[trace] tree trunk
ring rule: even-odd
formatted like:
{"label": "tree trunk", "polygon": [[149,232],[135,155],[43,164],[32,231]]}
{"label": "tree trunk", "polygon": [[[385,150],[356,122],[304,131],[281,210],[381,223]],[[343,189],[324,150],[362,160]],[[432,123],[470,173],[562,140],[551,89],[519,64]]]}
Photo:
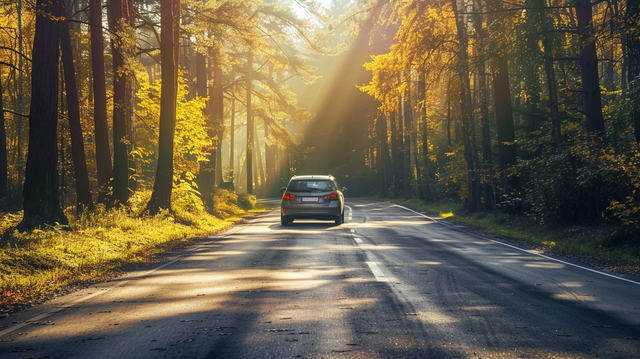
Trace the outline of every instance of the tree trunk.
{"label": "tree trunk", "polygon": [[215,164],[215,171],[214,184],[220,185],[222,182],[222,145],[224,134],[224,106],[223,83],[222,69],[216,61],[214,71],[215,118],[214,124],[216,144],[215,145],[216,149]]}
{"label": "tree trunk", "polygon": [[235,89],[236,76],[235,69],[232,73],[232,99],[230,123],[229,132],[230,139],[229,144],[229,175],[232,182],[235,183],[234,169],[235,153],[235,116],[236,112]]}
{"label": "tree trunk", "polygon": [[207,126],[207,132],[212,144],[207,150],[206,161],[202,163],[199,176],[200,178],[199,184],[201,193],[206,207],[212,211],[214,207],[213,198],[215,192],[216,178],[215,174],[218,148],[217,130],[216,132],[217,120],[218,93],[222,87],[219,83],[219,76],[215,75],[218,67],[214,60],[210,59],[209,66],[209,71],[206,72],[207,76],[213,74],[213,82],[209,92],[208,104],[206,112]]}
{"label": "tree trunk", "polygon": [[177,93],[178,63],[178,44],[180,9],[180,0],[169,0],[161,2],[161,58],[162,70],[161,103],[159,127],[159,142],[157,171],[152,196],[147,207],[151,214],[155,214],[161,209],[170,209],[171,203],[171,195],[173,183],[173,155]]}
{"label": "tree trunk", "polygon": [[394,195],[401,193],[404,180],[404,170],[403,157],[401,154],[401,149],[402,145],[400,139],[398,120],[399,116],[397,116],[396,112],[391,112],[390,115],[391,137],[391,153],[393,164],[393,175]]}
{"label": "tree trunk", "polygon": [[[196,70],[197,78],[196,80],[197,96],[204,98],[208,98],[208,88],[207,84],[208,78],[206,59],[204,55],[197,51],[196,56]],[[209,168],[210,164],[207,162],[201,162],[197,181],[201,196],[206,208],[210,210],[213,208],[213,195],[207,186],[210,181],[207,175],[210,173]],[[203,111],[208,125],[210,122],[208,108]]]}
{"label": "tree trunk", "polygon": [[[136,165],[133,157],[129,157],[135,145],[134,119],[133,115],[135,92],[136,79],[133,70],[129,70],[125,78],[125,114],[126,138],[127,170],[127,188],[127,201],[130,193],[137,189],[137,183],[135,173]],[[127,17],[128,23],[131,29],[135,29],[135,25],[133,0],[126,0]],[[126,48],[127,56],[131,59],[135,58],[135,49],[130,46]]]}
{"label": "tree trunk", "polygon": [[411,82],[409,74],[404,74],[405,77],[406,87],[404,95],[402,99],[403,105],[402,104],[403,112],[403,133],[404,137],[403,148],[405,177],[404,192],[404,197],[408,199],[413,198],[412,185],[414,177],[414,171],[411,160],[412,142],[412,133],[414,132],[413,113],[411,102],[411,91],[410,93]]}
{"label": "tree trunk", "polygon": [[[260,188],[263,192],[265,190],[265,186],[266,180],[264,168],[260,143],[258,134],[254,138],[254,145],[256,160],[257,171],[256,172],[256,178],[257,176],[256,183],[258,179],[259,181]],[[265,145],[266,147],[266,142]]]}
{"label": "tree trunk", "polygon": [[[626,62],[627,74],[628,98],[632,100],[633,108],[633,120],[634,132],[636,141],[640,143],[640,37],[637,29],[633,26],[633,31],[629,31],[626,35],[626,43],[627,57]],[[628,23],[636,24],[640,17],[640,0],[628,0],[627,5],[626,16]]]}
{"label": "tree trunk", "polygon": [[[558,93],[558,89],[553,60],[553,44],[551,32],[551,25],[548,18],[541,10],[538,15],[538,18],[541,23],[543,48],[544,66],[546,75],[549,99],[550,111],[554,141],[557,153],[561,153],[563,149],[562,144],[561,121],[559,113]],[[539,8],[545,8],[545,0],[537,0],[535,4]]]}
{"label": "tree trunk", "polygon": [[483,160],[487,167],[492,167],[493,163],[491,147],[491,134],[489,120],[489,116],[486,73],[486,66],[484,58],[486,49],[485,46],[485,41],[488,37],[487,31],[484,27],[482,15],[481,16],[482,8],[481,1],[474,0],[474,9],[476,13],[473,17],[477,35],[476,50],[479,55],[477,67],[477,75],[478,100],[480,108],[480,118],[482,142],[482,148]]}
{"label": "tree trunk", "polygon": [[111,39],[114,77],[113,94],[113,149],[114,153],[113,176],[112,186],[113,190],[113,196],[110,205],[125,205],[129,197],[129,190],[128,186],[129,172],[127,146],[127,123],[126,118],[127,98],[127,76],[124,61],[124,57],[126,50],[118,37],[119,32],[121,34],[123,29],[121,25],[121,21],[129,22],[127,15],[128,11],[127,0],[111,0],[111,9],[109,25],[112,35]]}
{"label": "tree trunk", "polygon": [[452,5],[456,22],[457,34],[459,45],[459,69],[461,105],[462,115],[461,132],[464,148],[465,159],[467,167],[468,195],[468,208],[472,211],[482,210],[481,189],[478,170],[478,155],[475,143],[475,133],[472,115],[472,107],[470,89],[469,66],[467,30],[459,13],[456,0],[452,0]]}
{"label": "tree trunk", "polygon": [[[528,119],[529,129],[531,132],[539,130],[542,124],[539,107],[541,100],[541,91],[539,77],[539,71],[540,47],[538,43],[538,37],[532,34],[525,38],[526,53],[531,62],[524,66],[524,98],[526,114],[526,118]],[[525,23],[527,27],[536,29],[539,24],[538,20],[541,12],[535,2],[539,0],[525,0],[525,7],[535,8],[535,10],[526,10]]]}
{"label": "tree trunk", "polygon": [[196,82],[197,96],[205,98],[207,97],[207,80],[206,63],[206,59],[204,55],[199,52],[196,52],[196,76],[197,74]]}
{"label": "tree trunk", "polygon": [[65,82],[71,143],[72,159],[73,159],[77,196],[77,211],[80,212],[85,208],[89,210],[93,210],[93,204],[85,155],[83,134],[80,121],[80,111],[73,59],[72,48],[69,25],[68,21],[62,21],[60,25],[61,27],[61,48]]}
{"label": "tree trunk", "polygon": [[270,132],[269,127],[266,121],[264,122],[265,144],[265,156],[266,178],[266,184],[267,196],[277,195],[277,191],[275,191],[276,165],[276,146],[272,144],[268,144],[267,141]]}
{"label": "tree trunk", "polygon": [[593,143],[601,143],[605,134],[604,119],[602,109],[601,96],[599,84],[598,65],[595,37],[593,26],[592,5],[590,0],[576,0],[575,6],[578,29],[578,34],[580,37],[580,51],[579,60],[582,84],[583,112],[585,116],[587,133]]}
{"label": "tree trunk", "polygon": [[93,105],[95,129],[94,129],[97,177],[99,190],[98,201],[102,203],[107,203],[107,190],[106,186],[110,181],[112,174],[112,164],[109,141],[107,109],[106,84],[104,58],[104,43],[102,27],[102,8],[101,0],[90,0],[90,13],[89,18],[91,42],[91,51],[93,78],[93,93],[94,101]]}
{"label": "tree trunk", "polygon": [[493,60],[494,67],[493,74],[494,98],[498,139],[499,159],[500,169],[504,171],[516,163],[515,133],[510,93],[509,77],[507,60],[502,51]]}
{"label": "tree trunk", "polygon": [[246,103],[247,111],[246,145],[246,157],[247,193],[253,194],[253,146],[254,124],[252,110],[251,106],[252,86],[253,53],[250,49],[249,51],[246,71],[247,91],[247,99]]}
{"label": "tree trunk", "polygon": [[378,169],[380,180],[380,184],[379,193],[382,198],[387,197],[389,187],[392,183],[393,179],[393,171],[391,167],[391,161],[389,153],[388,133],[386,117],[382,113],[376,121],[377,133],[378,138],[380,159]]}
{"label": "tree trunk", "polygon": [[18,226],[19,231],[32,230],[43,225],[68,224],[68,220],[60,207],[58,195],[57,146],[56,132],[57,128],[58,64],[60,36],[59,21],[54,20],[62,15],[62,5],[59,0],[41,0],[36,3],[36,19],[32,58],[32,91],[29,121],[29,149],[25,172],[25,180],[23,190],[23,205],[24,213],[22,221]]}
{"label": "tree trunk", "polygon": [[[23,175],[23,141],[22,131],[23,125],[23,116],[17,116],[17,147],[16,154],[17,156],[16,161],[18,168],[18,181],[19,185],[22,185]],[[23,100],[24,73],[23,58],[22,56],[18,56],[18,80],[16,104],[17,113],[23,114],[24,105]],[[22,10],[22,4],[23,0],[17,0],[17,14],[18,48],[19,54],[24,54],[23,43],[23,33]]]}
{"label": "tree trunk", "polygon": [[6,198],[8,193],[8,169],[7,146],[5,124],[4,108],[3,99],[3,91],[2,82],[0,79],[0,199]]}
{"label": "tree trunk", "polygon": [[418,92],[420,108],[420,121],[422,124],[422,165],[424,170],[422,176],[423,200],[428,200],[431,196],[429,182],[429,137],[428,124],[426,100],[426,72],[421,72],[418,84]]}

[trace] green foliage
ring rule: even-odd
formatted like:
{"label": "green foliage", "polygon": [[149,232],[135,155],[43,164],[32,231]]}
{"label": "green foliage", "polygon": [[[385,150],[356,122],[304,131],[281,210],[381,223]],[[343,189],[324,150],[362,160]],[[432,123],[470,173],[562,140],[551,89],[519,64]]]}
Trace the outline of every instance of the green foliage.
{"label": "green foliage", "polygon": [[[572,146],[561,154],[544,153],[520,163],[514,173],[520,176],[524,192],[525,211],[538,222],[552,227],[563,225],[614,223],[622,226],[622,231],[629,239],[640,232],[640,149],[637,143],[621,138],[610,138],[607,145],[593,147],[583,134],[572,138]],[[538,146],[544,144],[534,140],[522,143],[528,146]]]}
{"label": "green foliage", "polygon": [[[191,181],[194,175],[199,172],[199,163],[205,160],[206,150],[211,145],[212,141],[207,132],[207,126],[204,111],[206,104],[206,99],[200,97],[190,100],[186,99],[189,92],[187,81],[183,73],[179,73],[179,87],[177,101],[175,134],[174,141],[174,176],[176,180],[184,180]],[[152,84],[147,81],[141,81],[137,94],[139,101],[136,112],[138,126],[136,130],[136,135],[139,142],[151,145],[147,148],[136,148],[131,154],[135,159],[139,160],[138,165],[144,166],[143,171],[148,178],[153,178],[155,174],[155,160],[157,156],[158,127],[160,114],[161,80],[156,80]]]}
{"label": "green foliage", "polygon": [[237,216],[239,213],[243,213],[243,209],[238,205],[238,195],[234,192],[229,190],[217,188],[213,200],[214,205],[213,212],[217,217],[222,218],[228,218],[233,216]]}
{"label": "green foliage", "polygon": [[203,202],[198,191],[194,187],[192,183],[185,181],[180,181],[176,186],[175,184],[171,194],[171,209],[177,220],[184,224],[189,225],[197,224],[204,217],[205,210]]}
{"label": "green foliage", "polygon": [[257,198],[253,195],[247,193],[243,193],[243,194],[238,195],[238,206],[244,210],[250,210],[255,209],[256,204],[257,202]]}

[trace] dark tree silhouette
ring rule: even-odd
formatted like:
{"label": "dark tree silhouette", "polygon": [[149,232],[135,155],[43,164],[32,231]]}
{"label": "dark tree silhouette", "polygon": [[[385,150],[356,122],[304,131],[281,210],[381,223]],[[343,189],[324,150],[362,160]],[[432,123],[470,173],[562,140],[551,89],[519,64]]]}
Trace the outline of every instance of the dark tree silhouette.
{"label": "dark tree silhouette", "polygon": [[91,51],[93,78],[92,85],[93,85],[94,111],[94,128],[97,177],[99,189],[98,201],[104,203],[107,201],[105,184],[109,183],[112,173],[112,163],[110,151],[107,114],[106,80],[104,60],[104,43],[102,25],[102,15],[101,0],[90,0],[90,13],[89,17],[91,44]]}
{"label": "dark tree silhouette", "polygon": [[578,29],[578,34],[580,37],[580,51],[579,58],[582,86],[583,110],[586,120],[586,127],[588,135],[596,142],[600,142],[605,133],[604,121],[598,72],[598,63],[593,24],[592,5],[591,0],[576,0],[575,6]]}
{"label": "dark tree silhouette", "polygon": [[[627,75],[628,79],[629,92],[630,98],[633,102],[633,112],[634,132],[636,141],[640,142],[640,82],[640,36],[638,36],[638,30],[636,26],[630,26],[631,31],[626,36],[628,71]],[[627,0],[626,17],[630,24],[635,24],[640,17],[640,0]]]}
{"label": "dark tree silhouette", "polygon": [[170,209],[173,180],[173,155],[177,94],[178,60],[179,56],[178,45],[178,39],[180,12],[180,0],[168,0],[161,2],[161,69],[162,73],[161,100],[159,131],[158,165],[151,199],[147,207],[151,214],[155,214],[161,209]]}
{"label": "dark tree silhouette", "polygon": [[129,182],[129,170],[127,146],[127,79],[128,75],[124,63],[124,53],[126,49],[118,37],[122,33],[123,27],[123,22],[129,24],[129,8],[127,0],[111,0],[111,15],[109,19],[109,27],[114,34],[112,38],[113,69],[114,73],[113,98],[113,149],[114,153],[113,176],[112,186],[113,188],[113,196],[111,204],[126,204],[130,193],[128,186]]}
{"label": "dark tree silhouette", "polygon": [[61,22],[61,47],[66,93],[71,140],[72,159],[74,166],[74,171],[77,190],[77,210],[81,211],[86,208],[92,211],[93,207],[92,194],[91,194],[85,154],[83,134],[80,121],[80,111],[73,59],[72,48],[69,25],[68,20]]}
{"label": "dark tree silhouette", "polygon": [[23,188],[23,200],[24,216],[17,228],[22,231],[35,229],[43,225],[68,224],[68,220],[61,209],[58,196],[57,141],[56,135],[57,127],[58,67],[60,36],[60,21],[55,21],[62,15],[62,8],[60,0],[39,0],[36,4],[36,18],[32,64],[32,91],[29,122],[29,148],[25,172],[25,180]]}
{"label": "dark tree silhouette", "polygon": [[0,80],[0,198],[6,198],[7,194],[8,180],[8,164],[7,155],[5,122],[3,101],[2,97],[3,93],[2,83]]}

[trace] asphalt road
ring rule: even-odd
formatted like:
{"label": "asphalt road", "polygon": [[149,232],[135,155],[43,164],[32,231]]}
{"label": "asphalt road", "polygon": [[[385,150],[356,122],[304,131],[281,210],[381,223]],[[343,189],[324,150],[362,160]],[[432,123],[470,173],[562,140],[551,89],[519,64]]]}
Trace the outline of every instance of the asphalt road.
{"label": "asphalt road", "polygon": [[386,203],[349,200],[345,224],[338,226],[322,221],[298,221],[284,228],[279,223],[279,211],[272,211],[213,239],[207,239],[167,262],[150,265],[121,278],[61,297],[0,321],[0,358],[331,358],[640,358],[640,278],[614,275],[522,250],[489,238],[480,237],[399,206]]}

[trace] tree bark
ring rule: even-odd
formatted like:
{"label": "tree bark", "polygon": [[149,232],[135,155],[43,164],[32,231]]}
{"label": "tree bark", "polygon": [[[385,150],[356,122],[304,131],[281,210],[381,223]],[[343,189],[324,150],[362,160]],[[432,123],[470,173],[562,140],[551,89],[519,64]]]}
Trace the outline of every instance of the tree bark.
{"label": "tree bark", "polygon": [[[127,201],[129,196],[129,195],[137,189],[137,183],[135,173],[136,165],[134,160],[135,159],[129,156],[135,146],[134,120],[133,115],[135,92],[135,76],[132,70],[128,70],[124,76],[125,80],[125,126],[127,165]],[[135,29],[135,25],[133,0],[126,0],[126,18],[131,29]],[[127,57],[131,58],[135,58],[135,50],[132,46],[126,47]]]}
{"label": "tree bark", "polygon": [[236,75],[235,70],[232,73],[232,99],[230,123],[229,132],[230,139],[229,144],[229,173],[232,183],[235,183],[234,169],[235,153],[235,115],[236,111],[235,90]]}
{"label": "tree bark", "polygon": [[99,190],[98,201],[102,203],[107,203],[107,191],[106,186],[110,181],[112,174],[112,164],[109,141],[107,110],[106,84],[104,58],[104,43],[102,25],[102,7],[101,0],[90,0],[89,15],[93,80],[93,93],[94,101],[93,105],[95,146],[97,177]]}
{"label": "tree bark", "polygon": [[161,105],[159,127],[159,135],[158,162],[152,197],[147,207],[151,214],[156,214],[161,209],[171,209],[171,196],[173,184],[173,155],[176,111],[178,68],[178,44],[180,9],[180,0],[161,1],[161,66],[162,73],[161,96]]}
{"label": "tree bark", "polygon": [[222,182],[222,143],[224,135],[224,107],[223,84],[223,77],[222,70],[218,63],[215,61],[214,74],[215,116],[214,120],[215,140],[215,146],[216,150],[215,155],[215,169],[214,186],[216,183],[219,187]]}
{"label": "tree bark", "polygon": [[23,188],[23,205],[24,213],[22,221],[17,228],[21,231],[33,230],[43,225],[68,224],[68,220],[60,207],[58,195],[57,146],[57,136],[58,66],[60,35],[59,21],[53,20],[60,17],[62,13],[62,5],[59,0],[39,0],[36,4],[36,19],[32,58],[32,91],[29,122],[29,149],[25,172],[25,180]]}
{"label": "tree bark", "polygon": [[265,148],[265,163],[266,173],[265,182],[266,188],[265,186],[267,196],[277,195],[277,192],[271,190],[275,190],[275,172],[276,168],[275,161],[276,160],[275,145],[267,143],[270,130],[268,123],[264,120]]}
{"label": "tree bark", "polygon": [[379,193],[382,198],[387,197],[389,187],[392,183],[393,177],[393,172],[391,166],[391,161],[389,153],[388,133],[385,114],[381,114],[376,121],[376,125],[379,147],[380,159],[378,169],[378,173],[380,177]]}
{"label": "tree bark", "polygon": [[118,39],[118,35],[122,30],[122,22],[129,22],[127,15],[128,11],[127,0],[111,0],[111,9],[109,25],[112,35],[111,42],[113,62],[114,79],[113,90],[113,149],[114,153],[113,176],[112,186],[113,190],[113,196],[110,205],[122,205],[126,204],[130,194],[128,186],[129,172],[127,145],[127,123],[126,119],[127,99],[127,76],[124,61],[124,53],[126,50]]}
{"label": "tree bark", "polygon": [[[208,95],[208,88],[207,84],[208,80],[208,76],[205,56],[198,51],[196,54],[196,71],[197,77],[196,82],[197,96],[207,99]],[[207,176],[209,172],[209,162],[201,162],[197,181],[201,196],[206,208],[211,209],[213,208],[213,200],[211,191],[207,188],[209,180]],[[208,107],[207,109],[203,111],[208,124],[210,123]],[[208,100],[207,108],[209,105],[210,100]]]}
{"label": "tree bark", "polygon": [[[551,26],[548,18],[544,13],[540,12],[539,17],[539,21],[541,21],[543,49],[544,65],[546,75],[549,98],[550,111],[554,141],[557,153],[561,153],[563,150],[562,144],[561,121],[559,113],[558,93],[558,89],[553,60],[553,44],[551,36]],[[537,0],[536,4],[541,8],[545,7],[545,0]]]}
{"label": "tree bark", "polygon": [[252,50],[249,50],[246,72],[247,90],[247,99],[246,103],[247,111],[246,146],[246,163],[247,185],[247,193],[253,194],[253,149],[254,123],[251,105],[252,89],[252,78],[253,58],[253,54]]}
{"label": "tree bark", "polygon": [[493,58],[494,69],[493,73],[494,101],[498,138],[499,160],[500,169],[504,171],[516,163],[516,158],[515,133],[511,100],[508,68],[508,64],[504,52],[500,52]]}
{"label": "tree bark", "polygon": [[405,76],[406,87],[404,95],[402,99],[403,117],[404,126],[403,127],[403,133],[404,137],[403,150],[405,169],[404,197],[409,199],[413,196],[411,186],[414,176],[414,170],[411,159],[412,145],[412,134],[414,130],[413,112],[411,100],[411,91],[410,93],[411,81],[410,76],[408,73],[403,75]]}
{"label": "tree bark", "polygon": [[[23,175],[23,138],[22,134],[23,124],[23,116],[17,116],[17,142],[16,161],[18,168],[18,181],[19,185],[22,185]],[[18,56],[18,80],[16,104],[16,110],[22,115],[24,106],[23,101],[24,69],[22,56]],[[22,4],[23,0],[17,0],[17,13],[18,49],[19,53],[23,55],[23,33],[22,10]]]}
{"label": "tree bark", "polygon": [[393,175],[394,195],[396,195],[402,190],[402,186],[404,181],[404,170],[403,157],[401,154],[401,144],[399,132],[398,120],[396,120],[400,117],[396,115],[396,112],[391,112],[390,115],[391,137],[391,154],[393,162]]}
{"label": "tree bark", "polygon": [[207,76],[213,74],[213,82],[209,92],[208,105],[206,110],[207,128],[207,132],[211,142],[211,146],[207,148],[206,161],[201,164],[200,171],[200,179],[199,183],[200,189],[206,208],[212,211],[214,206],[213,198],[215,191],[216,179],[215,175],[217,156],[217,147],[218,145],[216,136],[217,98],[218,87],[222,87],[218,83],[215,74],[217,65],[214,60],[210,59],[209,66],[209,70],[206,72]]}
{"label": "tree bark", "polygon": [[[255,142],[254,144],[256,160],[257,170],[256,176],[259,181],[261,192],[259,193],[264,193],[265,188],[266,178],[265,174],[261,148],[258,134],[254,138]],[[266,147],[266,141],[265,143],[265,149]]]}
{"label": "tree bark", "polygon": [[85,155],[83,134],[80,121],[80,111],[77,87],[76,82],[69,25],[68,21],[62,21],[60,25],[61,27],[61,40],[60,44],[61,48],[65,82],[71,142],[72,159],[73,161],[77,195],[77,211],[82,212],[85,208],[89,210],[93,210],[93,204]]}
{"label": "tree bark", "polygon": [[459,64],[458,75],[460,79],[460,90],[462,115],[461,128],[467,172],[468,190],[468,201],[467,205],[470,211],[482,210],[482,199],[478,168],[479,159],[475,143],[475,132],[472,114],[472,107],[470,89],[468,46],[467,30],[463,22],[463,18],[459,15],[457,0],[451,0],[456,22],[457,36],[459,44],[458,60]]}
{"label": "tree bark", "polygon": [[426,73],[421,71],[418,86],[418,92],[420,108],[420,121],[422,124],[421,131],[422,129],[422,165],[424,170],[422,176],[423,200],[428,200],[431,196],[429,182],[429,141],[428,120],[427,116],[426,95]]}
{"label": "tree bark", "polygon": [[[628,97],[632,101],[633,107],[632,114],[635,138],[636,142],[640,143],[640,37],[638,31],[634,25],[633,31],[629,31],[626,35],[626,43],[627,57],[626,61],[627,75]],[[627,0],[626,18],[628,23],[636,24],[640,17],[640,0]]]}
{"label": "tree bark", "polygon": [[0,81],[0,198],[3,199],[7,197],[8,191],[8,168],[7,145],[5,125],[4,107],[3,100],[3,92],[2,81]]}
{"label": "tree bark", "polygon": [[598,72],[598,62],[596,48],[595,35],[593,27],[592,5],[590,0],[576,0],[575,6],[578,29],[578,34],[580,38],[580,48],[579,61],[582,85],[583,113],[585,116],[587,133],[593,143],[599,143],[603,141],[605,133],[604,120],[602,109],[601,96]]}

